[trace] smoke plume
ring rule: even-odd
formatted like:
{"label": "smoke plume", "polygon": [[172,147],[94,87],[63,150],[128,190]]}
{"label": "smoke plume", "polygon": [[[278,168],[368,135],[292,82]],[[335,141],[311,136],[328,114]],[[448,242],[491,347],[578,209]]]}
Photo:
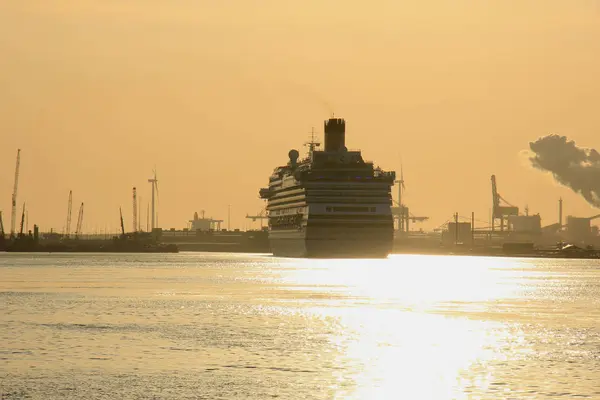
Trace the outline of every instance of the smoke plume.
{"label": "smoke plume", "polygon": [[575,142],[563,136],[553,134],[540,138],[534,142],[530,142],[530,148],[534,155],[529,158],[534,167],[543,171],[551,172],[556,180],[561,184],[570,188],[577,193],[581,194],[590,204],[596,207],[600,207],[600,154],[594,149],[580,148],[576,146]]}

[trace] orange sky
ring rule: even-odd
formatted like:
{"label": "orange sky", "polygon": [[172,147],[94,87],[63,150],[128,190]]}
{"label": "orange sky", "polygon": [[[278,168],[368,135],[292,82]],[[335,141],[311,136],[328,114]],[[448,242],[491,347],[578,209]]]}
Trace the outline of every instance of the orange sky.
{"label": "orange sky", "polygon": [[399,157],[403,159],[407,190],[405,200],[413,213],[432,217],[422,228],[434,228],[457,212],[487,221],[491,205],[490,174],[497,174],[500,193],[513,204],[541,214],[543,225],[556,222],[558,196],[565,199],[565,214],[590,215],[595,213],[582,198],[553,183],[553,178],[530,168],[520,153],[537,137],[556,132],[575,140],[578,145],[600,149],[600,10],[597,0],[397,1],[360,1],[142,0],[55,1],[0,0],[0,161],[0,206],[8,228],[16,148],[23,149],[19,201],[28,203],[30,225],[37,222],[43,230],[65,228],[68,189],[73,190],[75,222],[79,202],[85,202],[84,227],[87,231],[118,226],[118,207],[122,205],[127,229],[131,226],[131,187],[136,186],[144,204],[151,198],[148,180],[156,164],[160,191],[159,218],[162,228],[184,227],[195,211],[206,210],[208,216],[225,219],[231,203],[232,227],[253,226],[243,216],[259,211],[263,204],[257,194],[275,166],[286,162],[289,148],[301,148],[313,125],[322,133],[322,123],[332,112],[347,119],[347,147],[363,149],[363,155],[386,169],[399,169]]}

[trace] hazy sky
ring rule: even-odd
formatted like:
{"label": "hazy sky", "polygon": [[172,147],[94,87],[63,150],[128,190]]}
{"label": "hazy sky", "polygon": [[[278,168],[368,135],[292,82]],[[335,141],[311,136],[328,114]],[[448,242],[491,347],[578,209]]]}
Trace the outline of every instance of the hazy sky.
{"label": "hazy sky", "polygon": [[534,140],[551,132],[566,135],[582,146],[600,148],[600,2],[593,0],[504,0],[370,1],[134,0],[62,1],[0,0],[0,206],[8,228],[16,149],[23,149],[18,203],[28,202],[30,224],[62,230],[66,221],[68,190],[73,190],[73,221],[80,202],[86,202],[84,226],[88,230],[118,227],[118,207],[122,205],[127,230],[131,228],[131,188],[136,185],[144,206],[149,199],[152,168],[157,167],[160,193],[159,220],[162,228],[184,227],[195,211],[206,210],[208,216],[227,218],[227,204],[232,204],[232,227],[246,227],[245,213],[257,213],[264,204],[257,196],[275,166],[286,162],[289,148],[302,148],[313,125],[322,134],[322,122],[333,113],[347,120],[347,144],[385,169],[397,169],[402,156],[407,189],[405,200],[413,213],[432,217],[424,228],[438,227],[456,211],[487,221],[491,204],[490,174],[497,174],[500,194],[515,205],[541,214],[543,225],[557,222],[557,197],[564,197],[565,213],[585,216],[595,214],[582,198],[553,183],[553,178],[531,168],[521,153]]}

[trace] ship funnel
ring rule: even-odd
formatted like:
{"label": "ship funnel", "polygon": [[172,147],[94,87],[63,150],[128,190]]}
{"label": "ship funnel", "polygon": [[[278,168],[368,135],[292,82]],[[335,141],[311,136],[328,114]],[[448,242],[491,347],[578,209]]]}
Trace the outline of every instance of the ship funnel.
{"label": "ship funnel", "polygon": [[324,125],[325,147],[325,152],[336,151],[342,151],[345,147],[345,120],[337,118],[330,118],[329,120],[325,121]]}

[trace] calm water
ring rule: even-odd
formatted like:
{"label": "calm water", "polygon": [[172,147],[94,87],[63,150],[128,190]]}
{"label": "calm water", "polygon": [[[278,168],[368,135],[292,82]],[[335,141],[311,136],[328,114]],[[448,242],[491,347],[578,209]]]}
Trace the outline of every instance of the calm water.
{"label": "calm water", "polygon": [[268,256],[188,253],[169,255],[25,255],[0,253],[0,398],[157,399],[301,398],[306,399],[495,399],[600,398],[600,262],[583,260],[538,260],[462,257],[393,256],[386,260],[287,260]]}

